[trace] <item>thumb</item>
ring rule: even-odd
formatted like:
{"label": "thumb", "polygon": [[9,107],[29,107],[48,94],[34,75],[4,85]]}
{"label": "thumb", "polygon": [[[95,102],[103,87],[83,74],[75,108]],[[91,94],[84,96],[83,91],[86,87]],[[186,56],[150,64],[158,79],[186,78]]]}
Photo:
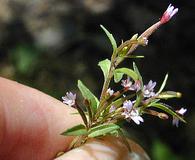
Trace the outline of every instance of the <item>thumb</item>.
{"label": "thumb", "polygon": [[127,148],[121,140],[122,139],[114,137],[108,136],[107,137],[96,139],[91,139],[85,144],[80,147],[73,149],[61,156],[55,159],[56,160],[71,160],[75,159],[80,160],[149,160],[149,158],[146,153],[139,145],[134,142],[130,140],[129,141],[131,152],[129,152]]}

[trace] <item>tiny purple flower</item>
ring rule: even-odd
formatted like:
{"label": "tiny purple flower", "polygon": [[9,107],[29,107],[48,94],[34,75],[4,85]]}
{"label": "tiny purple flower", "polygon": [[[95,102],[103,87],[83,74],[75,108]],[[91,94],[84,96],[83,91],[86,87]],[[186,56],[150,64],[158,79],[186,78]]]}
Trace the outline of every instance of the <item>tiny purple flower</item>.
{"label": "tiny purple flower", "polygon": [[139,111],[136,109],[134,109],[129,112],[125,111],[121,114],[126,117],[124,118],[129,122],[131,120],[132,120],[138,125],[141,123],[139,122],[144,122],[143,118],[139,115]]}
{"label": "tiny purple flower", "polygon": [[72,92],[68,92],[67,91],[66,96],[62,97],[63,101],[63,103],[69,106],[71,106],[75,105],[76,96],[77,95],[72,93]]}
{"label": "tiny purple flower", "polygon": [[178,8],[173,8],[175,7],[170,4],[167,9],[164,13],[160,20],[161,24],[167,23],[178,11]]}
{"label": "tiny purple flower", "polygon": [[137,125],[141,124],[139,123],[144,121],[142,117],[139,115],[139,111],[137,109],[133,109],[133,103],[135,103],[129,100],[128,100],[124,102],[123,105],[124,112],[121,114],[126,117],[124,118],[128,120],[126,121],[130,121],[132,119]]}
{"label": "tiny purple flower", "polygon": [[[173,116],[173,119],[172,124],[176,126],[177,128],[179,125],[179,119],[177,117]],[[182,116],[186,113],[187,109],[184,108],[180,108],[182,109],[175,111]]]}
{"label": "tiny purple flower", "polygon": [[144,85],[143,90],[144,97],[148,97],[146,98],[153,97],[155,95],[154,90],[153,92],[155,85],[156,87],[156,82],[153,82],[151,79],[147,85]]}
{"label": "tiny purple flower", "polygon": [[107,93],[110,95],[108,96],[112,96],[114,94],[114,90],[113,90],[110,88],[108,88]]}
{"label": "tiny purple flower", "polygon": [[123,103],[123,107],[125,110],[126,111],[130,112],[132,110],[133,104],[131,100],[128,100]]}

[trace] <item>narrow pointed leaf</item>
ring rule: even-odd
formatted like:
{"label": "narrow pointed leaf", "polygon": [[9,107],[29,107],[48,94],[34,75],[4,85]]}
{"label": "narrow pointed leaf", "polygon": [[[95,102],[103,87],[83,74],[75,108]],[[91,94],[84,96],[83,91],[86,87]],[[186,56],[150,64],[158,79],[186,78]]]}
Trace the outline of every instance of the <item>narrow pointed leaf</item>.
{"label": "narrow pointed leaf", "polygon": [[150,103],[149,105],[153,106],[151,105],[160,101],[160,99],[153,99]]}
{"label": "narrow pointed leaf", "polygon": [[112,105],[116,107],[118,107],[122,105],[126,99],[127,98],[123,97],[121,98],[120,98],[113,102],[112,102],[111,106]]}
{"label": "narrow pointed leaf", "polygon": [[91,107],[88,105],[86,105],[87,113],[89,121],[89,124],[91,124],[93,119],[93,113]]}
{"label": "narrow pointed leaf", "polygon": [[117,108],[121,106],[124,102],[124,101],[132,98],[137,94],[131,94],[129,95],[125,96],[127,97],[123,97],[119,98],[110,104],[109,107],[113,106],[112,105],[116,107]]}
{"label": "narrow pointed leaf", "polygon": [[136,65],[134,61],[133,64],[133,68],[136,74],[138,75],[138,79],[140,80],[141,84],[141,88],[143,88],[143,80],[141,75],[139,71],[137,66]]}
{"label": "narrow pointed leaf", "polygon": [[162,92],[166,84],[168,78],[168,74],[167,73],[160,88],[158,92],[156,93],[158,94]]}
{"label": "narrow pointed leaf", "polygon": [[[132,69],[126,68],[120,68],[115,70],[115,74],[121,73],[125,74],[130,77],[135,81],[138,80],[138,76]],[[120,78],[116,79],[119,80],[119,79]],[[119,77],[120,77],[120,76],[119,75]]]}
{"label": "narrow pointed leaf", "polygon": [[100,65],[100,67],[103,72],[104,76],[104,80],[107,80],[105,79],[109,76],[108,75],[110,68],[111,64],[110,60],[106,59],[104,60],[99,62],[98,65],[99,67]]}
{"label": "narrow pointed leaf", "polygon": [[115,124],[101,124],[103,125],[99,125],[95,127],[90,129],[88,136],[89,137],[96,137],[108,134],[114,131],[115,130],[117,130],[121,127]]}
{"label": "narrow pointed leaf", "polygon": [[112,34],[102,25],[100,25],[100,26],[106,34],[110,41],[112,45],[113,51],[114,52],[115,52],[117,48],[117,44]]}
{"label": "narrow pointed leaf", "polygon": [[92,112],[93,112],[93,116],[95,114],[97,110],[97,106],[99,105],[99,101],[98,100],[92,92],[79,80],[78,81],[78,87],[82,94],[85,99],[89,100]]}
{"label": "narrow pointed leaf", "polygon": [[87,131],[84,125],[80,124],[78,125],[66,130],[65,132],[61,133],[61,135],[69,136],[73,136],[86,135],[87,133]]}
{"label": "narrow pointed leaf", "polygon": [[138,95],[137,93],[136,101],[134,105],[135,108],[139,106],[139,105],[143,99],[143,97],[144,99],[143,94],[141,94],[141,91]]}
{"label": "narrow pointed leaf", "polygon": [[180,116],[175,112],[163,104],[161,103],[154,103],[148,106],[153,107],[155,107],[160,109],[166,112],[175,117],[176,117],[183,122],[186,123],[186,121]]}
{"label": "narrow pointed leaf", "polygon": [[82,108],[79,107],[81,106],[77,106],[76,108],[80,115],[85,125],[88,126],[88,123],[86,115]]}

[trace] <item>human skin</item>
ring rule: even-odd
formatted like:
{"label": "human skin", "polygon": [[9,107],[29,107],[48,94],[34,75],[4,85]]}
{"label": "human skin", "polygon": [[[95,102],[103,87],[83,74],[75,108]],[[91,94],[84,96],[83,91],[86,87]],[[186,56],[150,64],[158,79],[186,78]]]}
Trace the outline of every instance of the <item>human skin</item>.
{"label": "human skin", "polygon": [[[35,89],[23,85],[13,81],[2,78],[0,78],[0,160],[53,160],[51,159],[60,160],[87,160],[131,160],[130,155],[126,147],[119,138],[113,137],[106,137],[102,139],[91,139],[84,145],[76,149],[66,152],[69,145],[72,140],[72,137],[66,137],[59,134],[73,126],[82,123],[81,118],[77,115],[70,114],[76,111],[75,109],[67,106],[61,102]],[[145,155],[143,149],[133,142],[130,142],[132,150],[141,155]],[[65,151],[65,154],[55,159],[56,154],[61,151]]]}

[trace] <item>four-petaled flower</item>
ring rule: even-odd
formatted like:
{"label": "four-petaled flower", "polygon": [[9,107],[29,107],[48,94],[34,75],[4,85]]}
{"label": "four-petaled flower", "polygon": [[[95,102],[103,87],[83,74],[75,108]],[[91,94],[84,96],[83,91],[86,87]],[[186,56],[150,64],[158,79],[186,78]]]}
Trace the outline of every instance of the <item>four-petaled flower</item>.
{"label": "four-petaled flower", "polygon": [[151,79],[147,85],[144,85],[143,89],[143,93],[144,97],[148,97],[146,98],[153,97],[155,95],[154,90],[153,92],[155,85],[156,87],[156,82],[153,82]]}
{"label": "four-petaled flower", "polygon": [[76,96],[77,95],[72,93],[72,92],[68,92],[67,91],[66,96],[62,97],[63,101],[63,103],[69,106],[74,106],[75,104]]}
{"label": "four-petaled flower", "polygon": [[[177,117],[173,116],[173,119],[172,124],[176,126],[177,128],[179,125],[179,119]],[[176,113],[177,113],[182,116],[186,113],[187,109],[183,108],[181,108],[181,109],[176,111]]]}
{"label": "four-petaled flower", "polygon": [[108,96],[112,96],[114,94],[114,90],[113,90],[110,88],[108,88],[107,93],[110,95]]}
{"label": "four-petaled flower", "polygon": [[128,121],[132,120],[138,125],[141,123],[139,122],[144,122],[143,118],[140,116],[138,109],[134,109],[133,106],[133,102],[129,100],[127,102],[126,100],[123,104],[124,113],[123,111],[122,115],[126,117],[124,118]]}
{"label": "four-petaled flower", "polygon": [[175,7],[170,4],[167,9],[164,13],[160,20],[161,24],[167,23],[178,11],[178,8],[173,8]]}

